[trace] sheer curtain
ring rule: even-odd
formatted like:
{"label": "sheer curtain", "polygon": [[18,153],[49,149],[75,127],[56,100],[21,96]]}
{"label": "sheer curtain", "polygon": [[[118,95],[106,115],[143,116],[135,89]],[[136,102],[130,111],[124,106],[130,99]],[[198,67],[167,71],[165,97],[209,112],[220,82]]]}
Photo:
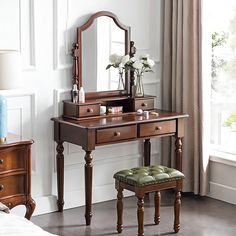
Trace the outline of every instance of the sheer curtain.
{"label": "sheer curtain", "polygon": [[[187,113],[190,117],[186,120],[185,131],[185,136],[183,146],[183,171],[186,176],[184,188],[185,192],[191,191],[197,194],[205,195],[208,190],[208,165],[209,159],[208,148],[209,138],[208,112],[210,101],[209,97],[210,87],[210,78],[203,77],[202,68],[203,63],[202,56],[202,37],[203,33],[202,28],[202,11],[201,0],[163,0],[163,34],[162,43],[163,41],[162,53],[162,108],[167,110]],[[162,159],[162,163],[173,167],[174,159],[173,140],[165,139],[162,144],[162,151],[163,155]]]}

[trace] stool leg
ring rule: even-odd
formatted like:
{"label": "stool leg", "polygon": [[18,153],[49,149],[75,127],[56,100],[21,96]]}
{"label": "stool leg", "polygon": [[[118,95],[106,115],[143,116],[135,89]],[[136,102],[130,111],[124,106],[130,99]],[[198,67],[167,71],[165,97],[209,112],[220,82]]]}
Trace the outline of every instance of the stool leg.
{"label": "stool leg", "polygon": [[156,191],[158,192],[155,192],[155,198],[154,196],[155,206],[155,213],[154,220],[155,224],[159,224],[160,222],[160,212],[161,196],[160,191]]}
{"label": "stool leg", "polygon": [[138,206],[137,210],[138,226],[138,236],[144,236],[144,197],[138,197],[138,201],[137,206]]}
{"label": "stool leg", "polygon": [[118,191],[117,196],[117,232],[120,233],[122,232],[123,228],[123,189],[119,186],[117,190]]}
{"label": "stool leg", "polygon": [[176,234],[180,229],[180,215],[181,199],[181,193],[178,189],[178,192],[177,190],[175,196],[174,211],[174,230]]}

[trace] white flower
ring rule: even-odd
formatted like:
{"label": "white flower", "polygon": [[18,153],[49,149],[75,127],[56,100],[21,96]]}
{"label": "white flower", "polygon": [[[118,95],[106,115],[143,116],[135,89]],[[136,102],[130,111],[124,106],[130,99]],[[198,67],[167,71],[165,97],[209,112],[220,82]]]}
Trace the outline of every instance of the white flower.
{"label": "white flower", "polygon": [[116,63],[120,60],[120,56],[116,54],[111,54],[109,58],[109,60],[111,63],[112,64],[118,64]]}
{"label": "white flower", "polygon": [[143,67],[143,63],[140,61],[138,60],[134,62],[132,66],[134,66],[132,67],[138,70],[141,70]]}
{"label": "white flower", "polygon": [[126,55],[121,58],[121,63],[124,65],[129,61],[130,57],[129,55]]}
{"label": "white flower", "polygon": [[151,59],[148,58],[147,61],[147,65],[148,63],[149,67],[153,67],[155,64],[155,62]]}

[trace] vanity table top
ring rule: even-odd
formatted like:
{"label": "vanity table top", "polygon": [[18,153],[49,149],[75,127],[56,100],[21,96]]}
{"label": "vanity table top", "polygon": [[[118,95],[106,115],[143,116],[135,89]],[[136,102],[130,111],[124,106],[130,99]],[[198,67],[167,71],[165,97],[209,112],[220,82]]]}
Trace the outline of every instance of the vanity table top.
{"label": "vanity table top", "polygon": [[[71,119],[60,117],[56,118],[52,118],[53,121],[61,123],[70,124],[78,127],[90,129],[95,129],[99,128],[112,127],[124,125],[134,124],[159,121],[164,121],[171,120],[179,118],[184,118],[188,117],[188,115],[183,113],[172,112],[156,109],[151,111],[150,112],[149,118],[145,118],[144,115],[138,115],[136,112],[124,113],[113,115],[107,115],[94,117],[75,119]],[[158,113],[158,115],[154,114],[151,113],[153,112]]]}

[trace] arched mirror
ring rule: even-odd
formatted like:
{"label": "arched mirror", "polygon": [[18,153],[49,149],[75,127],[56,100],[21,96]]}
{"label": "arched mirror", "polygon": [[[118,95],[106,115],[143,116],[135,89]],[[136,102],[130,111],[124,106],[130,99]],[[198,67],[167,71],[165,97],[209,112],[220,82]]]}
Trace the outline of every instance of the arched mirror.
{"label": "arched mirror", "polygon": [[74,44],[74,49],[72,50],[74,59],[74,81],[79,87],[83,86],[87,94],[99,96],[99,95],[104,96],[104,93],[109,96],[124,94],[127,95],[129,87],[129,77],[127,72],[124,77],[125,86],[124,90],[118,90],[118,84],[119,78],[117,69],[113,68],[106,70],[106,67],[109,63],[109,56],[115,53],[119,55],[123,55],[130,54],[130,27],[124,25],[118,20],[117,16],[110,12],[103,11],[92,15],[86,23],[80,27],[77,28],[77,43]]}

